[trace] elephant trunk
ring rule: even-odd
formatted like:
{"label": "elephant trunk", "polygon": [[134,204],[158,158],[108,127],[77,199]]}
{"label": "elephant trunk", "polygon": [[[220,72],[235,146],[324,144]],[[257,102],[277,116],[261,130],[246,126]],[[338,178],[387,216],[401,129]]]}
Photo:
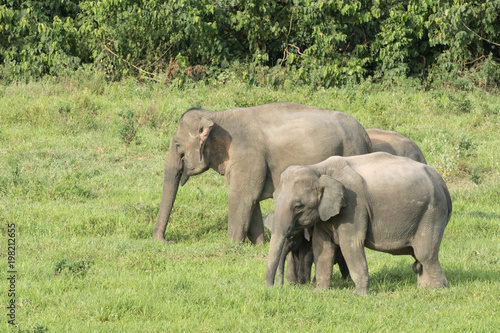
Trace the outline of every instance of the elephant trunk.
{"label": "elephant trunk", "polygon": [[[282,260],[284,262],[287,253],[283,253],[285,243],[293,228],[292,219],[290,215],[285,217],[281,214],[279,214],[277,209],[275,209],[275,216],[272,229],[272,234],[270,242],[268,258],[266,270],[266,282],[268,286],[274,285],[277,270]],[[278,275],[279,283],[283,284],[283,266],[282,266]]]}
{"label": "elephant trunk", "polygon": [[283,247],[285,240],[284,234],[272,234],[270,244],[268,258],[266,270],[266,274],[265,278],[268,286],[273,286],[274,284],[276,273],[280,260]]}
{"label": "elephant trunk", "polygon": [[[278,267],[277,276],[278,283],[282,285],[284,284],[284,273],[285,263],[287,255],[291,252],[293,247],[293,243],[290,239],[286,239],[283,246],[281,253]],[[290,260],[288,264],[291,264]],[[293,262],[293,257],[292,260]]]}
{"label": "elephant trunk", "polygon": [[165,165],[164,172],[163,189],[159,211],[153,237],[155,239],[165,241],[164,235],[176,196],[182,172],[183,164],[181,156],[176,151],[172,140],[169,150]]}

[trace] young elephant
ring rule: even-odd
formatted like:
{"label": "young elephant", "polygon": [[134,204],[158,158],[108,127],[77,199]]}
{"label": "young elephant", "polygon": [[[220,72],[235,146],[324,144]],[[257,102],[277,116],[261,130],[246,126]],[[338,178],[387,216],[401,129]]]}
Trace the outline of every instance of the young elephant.
{"label": "young elephant", "polygon": [[[421,163],[427,164],[424,155],[415,142],[399,133],[392,131],[371,128],[366,131],[372,143],[372,152],[386,152],[398,156],[407,157]],[[288,256],[287,269],[287,280],[292,283],[299,283],[303,284],[311,281],[310,274],[313,260],[310,260],[309,254],[312,253],[312,243],[306,240],[301,242],[300,246],[291,247],[290,241],[286,240],[285,245],[283,259],[289,251],[292,253]],[[338,264],[343,278],[345,279],[350,275],[344,259],[337,244],[333,265]],[[293,239],[303,239],[302,233],[296,233]],[[280,273],[281,266],[279,266],[278,277]],[[301,258],[306,258],[306,260],[301,260]]]}
{"label": "young elephant", "polygon": [[266,283],[273,286],[278,264],[285,239],[296,230],[314,226],[313,247],[316,266],[316,278],[319,287],[328,288],[330,285],[335,244],[339,244],[356,287],[355,293],[367,295],[369,287],[368,270],[364,247],[396,255],[412,255],[416,261],[413,267],[418,276],[418,286],[448,287],[448,282],[438,261],[438,253],[443,234],[452,212],[452,203],[447,187],[440,175],[430,167],[407,158],[379,152],[365,155],[346,157],[333,157],[312,166],[290,166],[282,172],[279,184],[274,194],[275,213],[266,272]]}
{"label": "young elephant", "polygon": [[372,143],[372,152],[386,152],[394,155],[407,157],[422,163],[427,164],[424,156],[422,152],[415,142],[399,133],[391,131],[373,128],[369,129],[366,129]]}
{"label": "young elephant", "polygon": [[[305,284],[311,282],[311,276],[312,266],[314,259],[312,244],[312,236],[313,228],[309,228],[304,230],[299,229],[291,233],[286,239],[281,254],[277,274],[278,283],[283,285],[284,281],[284,271],[285,261],[288,255],[286,278],[290,283],[301,284]],[[343,279],[349,278],[349,272],[345,260],[339,247],[336,245],[332,266],[338,264]],[[264,218],[264,224],[268,229],[272,230],[274,222],[274,212],[272,212]]]}

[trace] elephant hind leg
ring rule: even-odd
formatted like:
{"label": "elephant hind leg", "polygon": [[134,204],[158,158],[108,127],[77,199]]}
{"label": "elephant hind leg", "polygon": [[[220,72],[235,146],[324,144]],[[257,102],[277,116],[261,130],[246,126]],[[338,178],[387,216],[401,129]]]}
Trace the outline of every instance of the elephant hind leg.
{"label": "elephant hind leg", "polygon": [[264,242],[264,231],[263,220],[259,202],[256,202],[252,212],[252,216],[249,227],[247,236],[253,245],[258,245]]}
{"label": "elephant hind leg", "polygon": [[416,261],[414,265],[414,270],[417,274],[418,287],[425,287],[435,288],[444,287],[449,287],[448,282],[440,264],[438,257],[440,244],[444,230],[440,229],[435,229],[433,233],[428,234],[424,237],[415,240],[413,247],[414,253],[414,257]]}
{"label": "elephant hind leg", "polygon": [[418,287],[428,287],[433,288],[450,287],[447,280],[438,261],[433,264],[426,263],[422,264],[422,268],[421,273],[417,275]]}
{"label": "elephant hind leg", "polygon": [[436,253],[436,254],[429,258],[423,258],[416,256],[416,260],[412,267],[413,271],[417,274],[417,283],[418,287],[427,287],[431,288],[450,287],[441,266]]}
{"label": "elephant hind leg", "polygon": [[335,263],[338,264],[340,272],[341,272],[342,279],[346,280],[346,279],[350,278],[350,274],[344,257],[340,248],[341,247],[337,245],[335,248],[334,264],[335,266]]}

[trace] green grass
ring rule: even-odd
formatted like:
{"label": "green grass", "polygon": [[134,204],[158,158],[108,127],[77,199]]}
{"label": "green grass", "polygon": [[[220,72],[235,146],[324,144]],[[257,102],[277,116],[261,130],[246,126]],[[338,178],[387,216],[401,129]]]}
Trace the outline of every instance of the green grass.
{"label": "green grass", "polygon": [[[81,78],[76,76],[60,80],[0,86],[0,211],[2,239],[0,269],[7,276],[7,224],[16,223],[16,296],[18,330],[34,332],[192,332],[405,331],[491,331],[500,326],[500,154],[500,95],[481,91],[457,92],[445,90],[423,91],[410,85],[387,86],[364,83],[358,86],[317,91],[304,87],[276,90],[239,83],[179,90],[157,85],[140,85],[132,81],[106,83],[99,76]],[[354,116],[367,128],[376,127],[399,131],[417,142],[431,165],[444,176],[452,193],[454,212],[442,242],[440,259],[451,288],[444,290],[417,289],[411,257],[398,257],[366,250],[371,280],[370,297],[355,297],[353,283],[343,281],[335,268],[331,290],[317,292],[312,285],[267,288],[264,278],[268,246],[236,245],[227,239],[227,185],[224,179],[211,171],[191,179],[179,192],[166,236],[177,243],[163,244],[151,240],[161,193],[162,169],[169,142],[181,114],[190,107],[197,106],[217,111],[239,106],[249,106],[275,101],[290,101],[344,111]],[[127,147],[121,137],[122,119],[119,114],[126,110],[134,110],[140,145],[132,142]],[[8,305],[7,284],[3,281],[0,299],[3,308]],[[273,210],[272,200],[263,203],[264,214]],[[6,332],[10,327],[3,314],[0,329]]]}

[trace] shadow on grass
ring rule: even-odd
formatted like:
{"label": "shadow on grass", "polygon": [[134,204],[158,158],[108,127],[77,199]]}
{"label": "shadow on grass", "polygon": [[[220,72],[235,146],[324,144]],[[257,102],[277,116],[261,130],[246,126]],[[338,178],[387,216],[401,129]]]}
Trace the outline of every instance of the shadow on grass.
{"label": "shadow on grass", "polygon": [[474,282],[493,282],[500,283],[500,271],[498,268],[494,269],[481,269],[479,268],[465,269],[462,267],[452,267],[445,269],[445,273],[449,282],[450,287],[464,285],[469,285]]}
{"label": "shadow on grass", "polygon": [[170,231],[167,225],[165,236],[166,241],[176,242],[193,241],[211,237],[215,234],[226,233],[228,225],[227,214],[222,218],[213,219],[209,222],[205,222],[195,227],[191,224],[186,225],[186,227],[177,227],[174,231],[172,227]]}
{"label": "shadow on grass", "polygon": [[[417,276],[413,272],[411,266],[404,262],[400,261],[393,264],[386,265],[376,271],[370,272],[370,291],[375,293],[380,292],[392,292],[402,290],[408,286],[413,286],[417,287]],[[449,282],[450,288],[464,285],[465,286],[475,282],[500,282],[500,269],[486,269],[478,267],[474,267],[467,269],[453,265],[450,268],[448,265],[442,268]],[[335,265],[331,288],[343,289],[346,288],[354,290],[355,286],[351,279],[345,280],[341,278],[340,274],[335,272]]]}
{"label": "shadow on grass", "polygon": [[458,216],[456,217],[475,218],[480,218],[488,220],[496,220],[494,219],[500,220],[500,214],[481,212],[483,211],[453,211],[453,215]]}

